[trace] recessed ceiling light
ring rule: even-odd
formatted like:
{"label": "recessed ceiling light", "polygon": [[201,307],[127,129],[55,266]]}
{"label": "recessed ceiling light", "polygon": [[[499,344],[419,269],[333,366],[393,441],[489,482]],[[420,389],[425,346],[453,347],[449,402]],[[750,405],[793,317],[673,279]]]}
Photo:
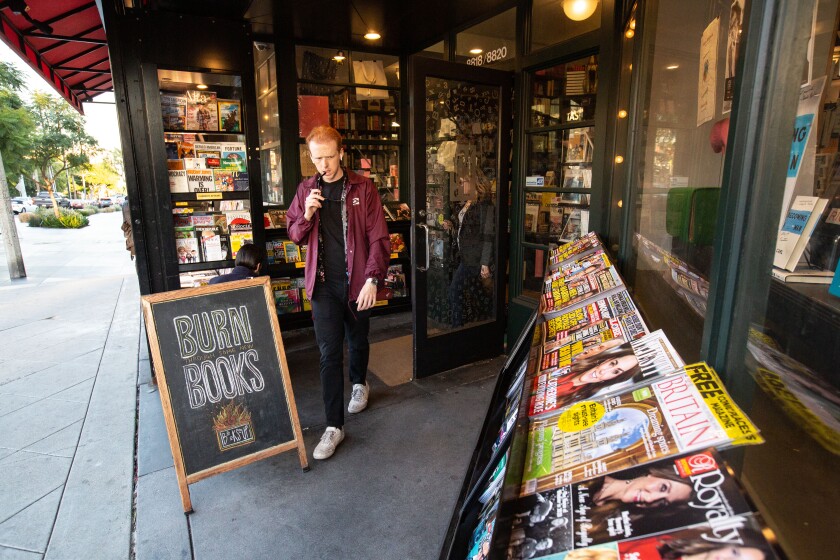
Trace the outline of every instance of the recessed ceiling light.
{"label": "recessed ceiling light", "polygon": [[675,64],[674,64],[666,67],[667,70],[674,70],[679,68],[679,65]]}
{"label": "recessed ceiling light", "polygon": [[484,51],[483,50],[479,48],[474,48],[469,51],[470,53],[475,55],[480,54]]}
{"label": "recessed ceiling light", "polygon": [[209,87],[205,84],[199,84],[195,87],[197,87],[197,89],[202,90],[206,89]]}
{"label": "recessed ceiling light", "polygon": [[370,31],[364,35],[364,38],[368,40],[377,40],[381,38],[381,36],[378,32],[372,31]]}
{"label": "recessed ceiling light", "polygon": [[623,109],[618,112],[618,117],[624,119],[622,118],[626,118],[628,114],[626,110]]}

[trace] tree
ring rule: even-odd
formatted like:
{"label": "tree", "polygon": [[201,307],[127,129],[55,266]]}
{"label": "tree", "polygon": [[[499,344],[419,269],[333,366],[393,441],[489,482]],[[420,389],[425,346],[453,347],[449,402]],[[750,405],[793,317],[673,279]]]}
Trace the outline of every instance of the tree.
{"label": "tree", "polygon": [[49,193],[56,217],[60,216],[58,205],[54,195],[55,189],[55,177],[63,173],[89,164],[91,154],[95,153],[98,145],[95,139],[84,131],[84,118],[61,99],[42,92],[35,92],[30,106],[36,126],[29,155],[29,159],[39,172],[39,187]]}
{"label": "tree", "polygon": [[20,98],[19,93],[23,87],[23,78],[21,72],[9,63],[0,62],[0,151],[3,155],[4,168],[9,182],[16,182],[21,175],[30,176],[32,169],[32,163],[27,157],[31,151],[35,123],[24,101]]}

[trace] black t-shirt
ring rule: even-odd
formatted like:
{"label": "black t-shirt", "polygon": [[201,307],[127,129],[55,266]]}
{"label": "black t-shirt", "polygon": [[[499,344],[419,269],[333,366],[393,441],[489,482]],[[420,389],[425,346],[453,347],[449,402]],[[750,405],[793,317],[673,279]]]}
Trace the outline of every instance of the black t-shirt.
{"label": "black t-shirt", "polygon": [[324,198],[320,212],[320,230],[323,243],[323,258],[325,277],[327,281],[347,282],[347,270],[344,233],[343,229],[341,196],[345,181],[345,176],[337,181],[330,183],[322,182],[321,194]]}

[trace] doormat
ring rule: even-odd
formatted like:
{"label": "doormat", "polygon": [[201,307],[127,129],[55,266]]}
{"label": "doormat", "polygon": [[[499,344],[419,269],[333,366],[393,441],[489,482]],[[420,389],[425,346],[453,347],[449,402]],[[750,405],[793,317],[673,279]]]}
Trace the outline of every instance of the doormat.
{"label": "doormat", "polygon": [[408,335],[370,344],[369,372],[373,374],[387,385],[393,387],[412,381],[413,371],[413,335]]}

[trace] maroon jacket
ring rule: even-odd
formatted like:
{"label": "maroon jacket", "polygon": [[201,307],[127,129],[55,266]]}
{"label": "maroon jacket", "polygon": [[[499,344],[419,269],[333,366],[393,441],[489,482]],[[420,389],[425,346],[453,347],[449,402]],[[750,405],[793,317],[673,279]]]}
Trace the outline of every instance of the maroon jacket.
{"label": "maroon jacket", "polygon": [[[344,223],[349,283],[349,301],[356,301],[367,278],[377,278],[381,284],[386,273],[389,261],[390,240],[378,191],[370,179],[345,169],[348,179],[346,189],[342,196],[346,202],[342,216]],[[305,282],[307,293],[310,297],[314,292],[318,264],[319,212],[314,213],[311,222],[305,219],[305,201],[311,190],[317,187],[319,175],[315,175],[299,184],[294,198],[286,213],[288,233],[291,240],[298,244],[308,245],[305,269]]]}

